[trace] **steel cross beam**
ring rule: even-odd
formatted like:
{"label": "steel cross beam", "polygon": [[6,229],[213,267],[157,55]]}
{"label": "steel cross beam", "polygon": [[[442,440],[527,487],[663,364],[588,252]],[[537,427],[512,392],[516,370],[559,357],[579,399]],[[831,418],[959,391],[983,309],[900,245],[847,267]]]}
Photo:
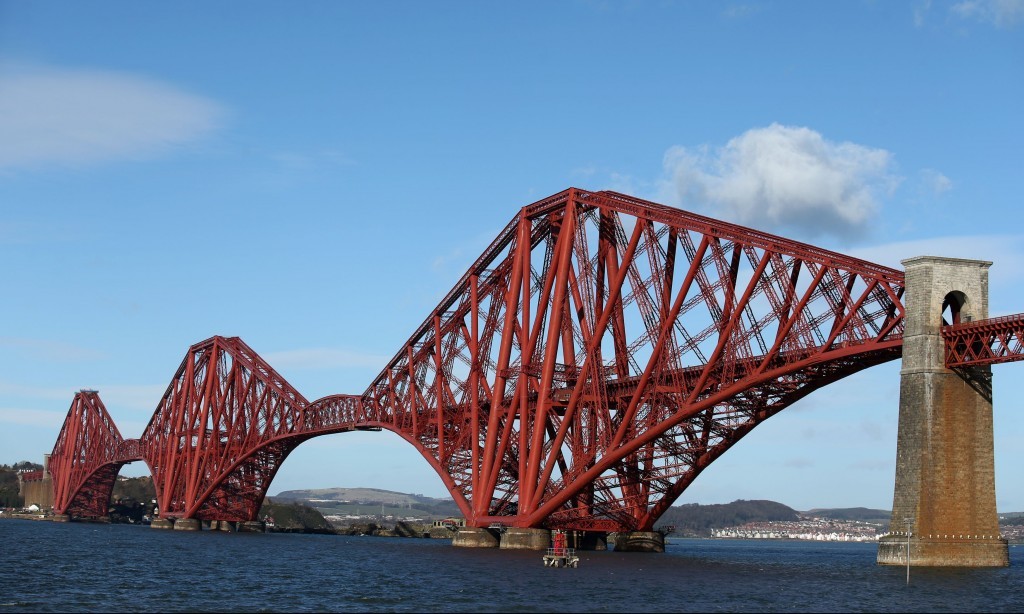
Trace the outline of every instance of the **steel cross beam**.
{"label": "steel cross beam", "polygon": [[942,331],[946,352],[945,367],[950,368],[989,365],[1024,360],[1024,314],[1013,315],[943,326]]}

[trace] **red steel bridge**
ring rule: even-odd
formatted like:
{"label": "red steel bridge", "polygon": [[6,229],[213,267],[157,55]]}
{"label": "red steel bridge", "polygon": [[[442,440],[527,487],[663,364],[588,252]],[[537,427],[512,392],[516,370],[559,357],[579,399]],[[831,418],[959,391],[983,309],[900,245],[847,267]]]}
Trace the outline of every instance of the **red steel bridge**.
{"label": "red steel bridge", "polygon": [[[124,439],[95,391],[80,391],[74,399],[50,458],[56,512],[76,516],[105,516],[115,477],[125,463],[144,460],[152,472],[162,517],[237,521],[254,520],[278,468],[297,446],[315,436],[357,430],[391,430],[413,445],[439,474],[471,526],[539,527],[607,531],[647,531],[704,469],[759,424],[814,391],[851,374],[901,356],[905,316],[903,272],[819,248],[621,194],[570,189],[522,208],[362,393],[308,400],[238,337],[213,337],[191,346],[139,439]],[[1022,359],[1023,316],[962,323],[955,313],[944,330],[949,368]]]}

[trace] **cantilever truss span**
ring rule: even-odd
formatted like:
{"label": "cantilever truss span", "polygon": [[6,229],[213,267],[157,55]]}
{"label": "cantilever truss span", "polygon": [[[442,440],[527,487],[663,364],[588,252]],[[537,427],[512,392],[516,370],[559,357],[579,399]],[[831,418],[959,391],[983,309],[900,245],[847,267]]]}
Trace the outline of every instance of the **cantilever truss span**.
{"label": "cantilever truss span", "polygon": [[[133,457],[106,452],[81,456],[93,472],[130,460],[145,459],[155,476],[162,513],[172,516],[235,520],[253,518],[278,467],[293,448],[312,436],[355,429],[389,429],[413,444],[441,476],[470,524],[610,530],[647,530],[703,469],[757,425],[814,390],[860,370],[901,356],[904,280],[902,272],[796,242],[612,192],[590,192],[572,188],[523,208],[416,330],[361,396],[337,395],[309,403],[238,338],[215,337],[192,347],[141,438],[123,446]],[[120,435],[104,435],[103,419],[68,419],[54,452],[73,455],[84,431],[91,447],[117,448]],[[99,491],[82,489],[88,469],[62,473],[65,510]]]}

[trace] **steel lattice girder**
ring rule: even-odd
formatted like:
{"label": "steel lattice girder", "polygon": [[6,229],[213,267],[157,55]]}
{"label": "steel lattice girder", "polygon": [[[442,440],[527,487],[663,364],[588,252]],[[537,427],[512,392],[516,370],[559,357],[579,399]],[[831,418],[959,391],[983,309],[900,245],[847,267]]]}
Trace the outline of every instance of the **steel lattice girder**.
{"label": "steel lattice girder", "polygon": [[1024,314],[1014,315],[944,326],[942,330],[946,353],[945,364],[946,368],[955,368],[996,364],[1024,360]]}
{"label": "steel lattice girder", "polygon": [[75,395],[50,457],[49,465],[54,492],[54,509],[56,513],[97,517],[106,516],[114,481],[123,463],[119,461],[118,450],[123,443],[123,439],[96,391],[82,390]]}
{"label": "steel lattice girder", "polygon": [[[252,520],[278,467],[292,449],[312,436],[349,430],[387,428],[413,444],[440,475],[470,523],[614,530],[647,529],[705,467],[759,423],[821,386],[901,354],[903,273],[835,253],[618,194],[571,189],[523,208],[413,335],[361,397],[340,394],[309,403],[238,338],[213,337],[191,348],[140,440],[121,443],[119,460],[144,458],[152,470],[164,516]],[[74,443],[62,435],[57,447]]]}
{"label": "steel lattice girder", "polygon": [[142,437],[147,462],[152,470],[162,516],[228,520],[248,520],[255,517],[273,477],[283,460],[305,437],[291,438],[302,431],[304,407],[309,403],[250,348],[237,338],[214,337],[193,346],[179,368]]}
{"label": "steel lattice girder", "polygon": [[440,467],[470,524],[483,526],[495,521],[514,526],[647,529],[699,471],[759,422],[828,382],[901,355],[904,282],[902,272],[619,194],[571,189],[522,209],[415,333],[364,395],[367,415],[410,440]]}

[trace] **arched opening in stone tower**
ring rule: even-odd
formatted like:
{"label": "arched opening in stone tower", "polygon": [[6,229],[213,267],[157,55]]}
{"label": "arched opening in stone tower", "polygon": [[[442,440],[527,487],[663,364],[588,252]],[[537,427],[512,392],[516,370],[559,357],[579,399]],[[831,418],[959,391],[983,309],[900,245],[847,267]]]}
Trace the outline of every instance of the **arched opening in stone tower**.
{"label": "arched opening in stone tower", "polygon": [[949,325],[958,324],[962,322],[968,322],[972,320],[968,310],[964,310],[968,303],[966,295],[959,291],[952,291],[946,295],[943,302],[942,321],[943,325]]}

